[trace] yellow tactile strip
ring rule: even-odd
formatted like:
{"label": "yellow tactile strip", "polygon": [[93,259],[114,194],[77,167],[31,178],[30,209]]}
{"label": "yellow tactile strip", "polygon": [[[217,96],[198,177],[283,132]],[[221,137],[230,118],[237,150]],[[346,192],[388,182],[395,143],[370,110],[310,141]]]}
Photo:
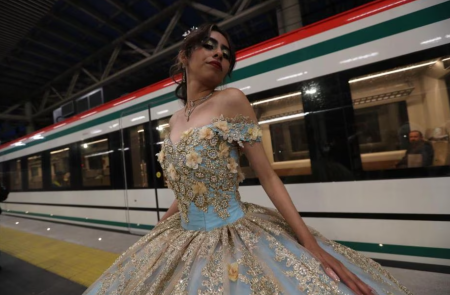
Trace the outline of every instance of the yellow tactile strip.
{"label": "yellow tactile strip", "polygon": [[0,227],[0,251],[4,252],[29,263],[85,286],[90,286],[116,259],[120,255],[75,244],[50,238],[14,230],[4,227]]}

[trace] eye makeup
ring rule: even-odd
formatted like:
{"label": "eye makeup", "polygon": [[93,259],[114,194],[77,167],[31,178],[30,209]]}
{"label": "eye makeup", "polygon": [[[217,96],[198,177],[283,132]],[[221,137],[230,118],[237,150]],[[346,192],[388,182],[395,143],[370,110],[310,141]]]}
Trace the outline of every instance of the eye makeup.
{"label": "eye makeup", "polygon": [[[202,45],[205,49],[210,51],[217,50],[217,49],[219,45],[218,41],[215,39],[210,37],[208,38],[202,42]],[[226,60],[230,60],[231,56],[230,50],[227,46],[223,45],[221,45],[221,49],[223,54],[223,56]]]}

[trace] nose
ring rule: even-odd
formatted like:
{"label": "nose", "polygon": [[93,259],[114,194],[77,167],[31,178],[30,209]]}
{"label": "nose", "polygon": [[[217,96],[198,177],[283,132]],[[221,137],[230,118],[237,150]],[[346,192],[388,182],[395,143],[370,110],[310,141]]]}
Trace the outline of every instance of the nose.
{"label": "nose", "polygon": [[214,58],[218,58],[218,59],[222,60],[223,56],[223,53],[221,49],[219,48],[218,48],[215,53],[214,56]]}

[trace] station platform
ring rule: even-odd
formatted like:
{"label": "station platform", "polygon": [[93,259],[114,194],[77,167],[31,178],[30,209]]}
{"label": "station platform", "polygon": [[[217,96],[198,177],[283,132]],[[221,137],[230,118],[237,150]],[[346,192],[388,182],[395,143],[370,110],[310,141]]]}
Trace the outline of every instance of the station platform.
{"label": "station platform", "polygon": [[[119,255],[138,240],[141,236],[124,233],[24,218],[2,215],[0,219],[0,268],[0,294],[5,295],[58,295],[62,294],[69,295],[81,294],[91,284],[112,264]],[[387,267],[390,272],[416,295],[439,295],[450,294],[450,274],[428,272]]]}

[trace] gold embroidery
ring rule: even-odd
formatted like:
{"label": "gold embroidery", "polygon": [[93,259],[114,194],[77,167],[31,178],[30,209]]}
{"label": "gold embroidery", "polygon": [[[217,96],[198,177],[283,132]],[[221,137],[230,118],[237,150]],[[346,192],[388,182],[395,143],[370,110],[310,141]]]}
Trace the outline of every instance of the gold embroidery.
{"label": "gold embroidery", "polygon": [[[238,164],[238,146],[243,146],[243,142],[254,142],[260,140],[260,128],[248,118],[240,116],[230,119],[222,117],[213,119],[211,124],[197,128],[191,128],[183,132],[180,140],[175,146],[170,140],[170,133],[166,138],[161,151],[158,155],[158,160],[161,164],[164,171],[168,177],[168,186],[173,189],[178,200],[181,216],[185,222],[189,222],[189,207],[192,202],[203,212],[207,212],[209,206],[213,207],[215,213],[223,219],[229,218],[228,208],[231,196],[237,194],[238,184],[244,180],[244,176]],[[203,184],[202,188],[199,183]]]}
{"label": "gold embroidery", "polygon": [[[228,120],[221,116],[208,125],[198,128],[192,128],[184,132],[178,144],[173,144],[168,135],[157,157],[167,177],[168,186],[174,190],[178,203],[180,212],[162,222],[119,257],[113,265],[87,293],[97,290],[96,294],[115,294],[142,295],[146,294],[197,295],[239,294],[248,295],[286,295],[296,293],[314,295],[349,294],[342,291],[349,289],[330,279],[324,272],[318,261],[296,241],[293,231],[277,211],[241,202],[238,187],[244,176],[238,164],[238,149],[246,142],[252,143],[261,139],[261,129],[247,118],[240,116]],[[371,276],[385,294],[405,295],[411,293],[397,282],[390,274],[375,262],[346,247],[326,239],[311,228],[311,233],[320,241]],[[230,217],[228,210],[231,199],[236,199],[245,215],[236,221],[208,231],[184,230],[180,221],[189,222],[189,208],[193,203],[200,211],[207,212],[210,207],[221,220]]]}

